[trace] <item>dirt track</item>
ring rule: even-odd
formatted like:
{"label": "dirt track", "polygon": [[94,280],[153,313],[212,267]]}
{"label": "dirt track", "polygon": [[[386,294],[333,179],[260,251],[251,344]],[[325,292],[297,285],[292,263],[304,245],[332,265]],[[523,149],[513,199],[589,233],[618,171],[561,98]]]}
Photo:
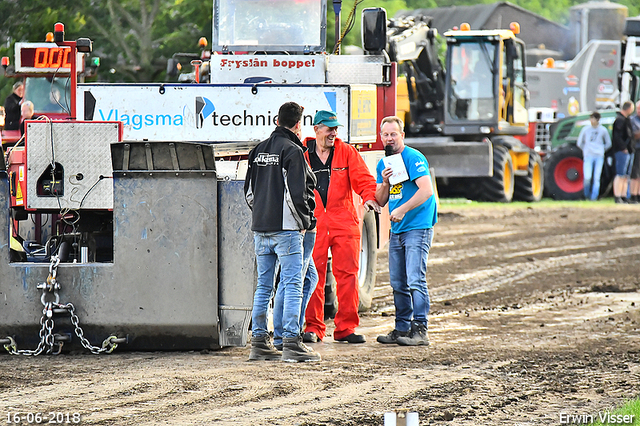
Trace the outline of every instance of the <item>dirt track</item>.
{"label": "dirt track", "polygon": [[375,337],[393,329],[393,305],[388,280],[386,252],[378,262],[379,275],[373,310],[363,315],[361,330],[369,340],[364,346],[336,343],[329,337],[314,346],[325,358],[317,364],[247,363],[248,347],[201,353],[119,353],[108,356],[78,355],[44,356],[33,358],[0,355],[0,421],[7,424],[7,414],[44,412],[81,413],[81,424],[124,425],[206,425],[211,424],[260,425],[382,425],[384,411],[419,411],[420,424],[461,425],[561,425],[561,415],[595,415],[640,394],[640,207],[597,203],[594,208],[474,207],[443,205],[429,262],[429,282],[432,300],[430,323],[430,348],[411,348],[376,344]]}

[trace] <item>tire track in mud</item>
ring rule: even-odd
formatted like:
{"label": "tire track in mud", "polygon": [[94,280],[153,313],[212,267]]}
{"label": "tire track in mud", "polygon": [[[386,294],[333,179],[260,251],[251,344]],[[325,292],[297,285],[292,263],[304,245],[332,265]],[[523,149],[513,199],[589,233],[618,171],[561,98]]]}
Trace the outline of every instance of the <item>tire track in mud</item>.
{"label": "tire track in mud", "polygon": [[[501,212],[491,217],[461,211],[460,221],[440,223],[429,266],[429,285],[434,301],[467,297],[446,308],[440,302],[430,324],[431,346],[424,349],[375,344],[375,336],[393,328],[393,321],[383,309],[393,309],[385,252],[380,257],[374,303],[384,307],[362,315],[360,330],[368,337],[365,345],[334,344],[330,338],[314,347],[323,354],[323,362],[315,364],[247,363],[248,348],[231,348],[220,351],[165,353],[117,353],[103,357],[80,355],[30,358],[0,357],[0,406],[15,412],[56,411],[83,412],[83,424],[118,425],[215,425],[381,426],[383,412],[407,410],[420,412],[420,424],[472,426],[558,425],[560,412],[595,413],[636,395],[640,376],[639,311],[640,238],[638,220],[628,218],[630,208],[608,206],[597,214],[600,225],[589,227],[586,213],[579,224],[561,223],[556,232],[555,217],[581,215],[579,209],[556,209],[549,215],[534,212],[516,213],[516,220]],[[632,282],[627,294],[613,288],[630,277]],[[494,296],[504,296],[520,306],[513,308]],[[465,312],[463,306],[479,307]],[[525,224],[530,217],[535,225]]]}
{"label": "tire track in mud", "polygon": [[[640,227],[624,225],[602,230],[556,235],[552,238],[548,238],[549,231],[553,226],[549,225],[531,229],[520,226],[515,229],[492,232],[486,232],[491,227],[482,223],[461,227],[455,227],[455,231],[450,230],[445,223],[436,226],[444,228],[441,232],[437,232],[430,255],[428,278],[434,272],[441,274],[440,270],[452,266],[459,267],[460,272],[452,271],[447,274],[445,282],[428,281],[433,302],[439,302],[472,296],[476,294],[494,291],[506,285],[516,285],[521,282],[529,280],[544,271],[546,276],[552,273],[562,273],[566,270],[579,269],[586,271],[604,267],[615,268],[615,263],[624,259],[636,257],[640,254]],[[481,258],[486,258],[487,267],[466,272],[467,262],[477,266]],[[459,239],[461,235],[465,236],[462,244],[455,244],[452,237]],[[377,300],[377,306],[392,299]],[[492,268],[490,264],[499,264]],[[543,233],[541,228],[546,228]]]}
{"label": "tire track in mud", "polygon": [[[245,403],[229,405],[226,401],[214,400],[204,403],[200,401],[197,409],[190,413],[185,413],[184,407],[191,405],[193,401],[182,401],[180,407],[176,406],[176,411],[180,411],[179,424],[202,424],[202,418],[207,419],[205,424],[234,424],[257,425],[289,424],[306,425],[330,425],[343,424],[378,425],[383,412],[391,407],[401,409],[422,399],[434,389],[449,389],[466,387],[468,382],[481,383],[485,378],[471,374],[461,380],[457,378],[452,378],[447,368],[437,366],[426,375],[424,368],[407,368],[395,375],[381,374],[358,377],[356,383],[349,380],[333,383],[328,388],[319,377],[301,375],[296,379],[288,379],[290,385],[295,391],[288,395],[267,395],[262,399],[254,399],[257,387],[247,386],[237,397]],[[172,424],[173,417],[162,407],[154,408],[166,414],[149,422],[131,418],[131,422],[122,422],[122,416],[119,424],[155,425],[165,423]],[[338,420],[344,417],[347,412],[352,419],[359,419],[356,423],[343,423]],[[358,363],[350,359],[349,366],[358,369]],[[435,407],[439,407],[443,404],[435,402]],[[391,401],[387,394],[394,395]],[[379,397],[375,395],[383,390]],[[294,371],[299,369],[294,366]]]}
{"label": "tire track in mud", "polygon": [[446,284],[432,286],[433,301],[442,301],[456,299],[496,290],[505,285],[515,285],[539,274],[544,271],[547,276],[554,271],[560,272],[567,268],[580,268],[584,271],[598,269],[608,264],[613,266],[620,259],[636,257],[640,254],[640,246],[629,248],[620,248],[598,252],[582,253],[552,257],[542,260],[536,260],[511,264],[468,273],[454,274]]}

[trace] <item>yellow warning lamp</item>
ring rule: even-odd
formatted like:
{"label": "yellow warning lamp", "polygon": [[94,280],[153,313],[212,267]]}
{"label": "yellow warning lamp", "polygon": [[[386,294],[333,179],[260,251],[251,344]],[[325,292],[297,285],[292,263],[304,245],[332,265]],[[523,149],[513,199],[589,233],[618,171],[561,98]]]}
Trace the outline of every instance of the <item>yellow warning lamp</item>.
{"label": "yellow warning lamp", "polygon": [[45,41],[48,42],[53,42],[54,40],[54,36],[53,32],[47,32],[45,37]]}
{"label": "yellow warning lamp", "polygon": [[203,49],[207,47],[208,43],[208,41],[206,37],[201,37],[198,42],[198,46]]}
{"label": "yellow warning lamp", "polygon": [[510,25],[510,30],[515,34],[513,35],[518,35],[520,32],[520,27],[519,23],[515,22],[512,22]]}
{"label": "yellow warning lamp", "polygon": [[468,23],[462,23],[460,26],[460,30],[463,31],[470,31],[470,24]]}

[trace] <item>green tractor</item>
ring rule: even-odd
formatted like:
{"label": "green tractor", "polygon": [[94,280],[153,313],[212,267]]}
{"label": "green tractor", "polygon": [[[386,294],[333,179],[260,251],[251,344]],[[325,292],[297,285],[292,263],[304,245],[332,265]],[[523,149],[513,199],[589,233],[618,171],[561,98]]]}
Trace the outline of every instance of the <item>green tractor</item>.
{"label": "green tractor", "polygon": [[[544,158],[545,196],[558,200],[577,200],[583,198],[583,156],[582,151],[576,144],[581,129],[586,125],[590,125],[589,117],[590,113],[586,112],[560,120],[550,126],[550,146],[551,150]],[[604,196],[610,191],[615,173],[615,169],[612,155],[607,152],[601,178],[600,195]],[[611,133],[616,114],[614,110],[601,111],[601,118],[600,123]]]}
{"label": "green tractor", "polygon": [[[578,115],[567,117],[552,124],[549,129],[550,137],[550,150],[544,154],[544,168],[545,196],[558,200],[576,200],[583,198],[583,163],[582,150],[576,146],[578,136],[582,127],[590,124],[589,119],[590,112],[582,112]],[[640,99],[640,17],[626,19],[624,33],[626,39],[621,45],[622,52],[621,61],[618,73],[618,86],[621,103],[626,100],[630,100],[634,103]],[[605,195],[610,191],[615,173],[615,168],[612,155],[607,153],[601,178],[600,195]],[[616,115],[615,110],[600,110],[601,116],[600,123],[608,129],[611,135],[612,128]]]}

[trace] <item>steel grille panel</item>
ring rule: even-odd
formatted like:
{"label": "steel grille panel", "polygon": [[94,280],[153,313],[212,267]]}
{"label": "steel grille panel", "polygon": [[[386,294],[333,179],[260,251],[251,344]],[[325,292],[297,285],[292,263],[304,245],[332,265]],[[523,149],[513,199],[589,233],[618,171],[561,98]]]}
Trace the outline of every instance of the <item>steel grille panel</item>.
{"label": "steel grille panel", "polygon": [[332,55],[328,57],[327,66],[327,83],[332,84],[380,84],[384,82],[384,57],[371,55],[367,56],[345,55]]}
{"label": "steel grille panel", "polygon": [[[30,209],[113,209],[113,186],[110,144],[120,141],[118,123],[66,122],[43,122],[29,123],[26,130],[27,185],[26,206]],[[38,180],[54,161],[63,167],[64,193],[60,196],[38,195]]]}

